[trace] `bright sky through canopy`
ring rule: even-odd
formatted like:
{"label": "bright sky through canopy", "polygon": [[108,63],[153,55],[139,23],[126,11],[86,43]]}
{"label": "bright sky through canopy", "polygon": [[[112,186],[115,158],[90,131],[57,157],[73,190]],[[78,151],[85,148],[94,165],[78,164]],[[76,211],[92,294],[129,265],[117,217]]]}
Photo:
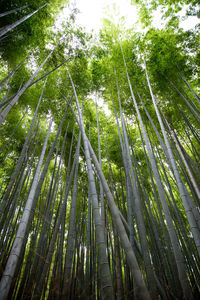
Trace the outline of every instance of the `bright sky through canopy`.
{"label": "bright sky through canopy", "polygon": [[[69,2],[72,7],[76,8],[80,11],[77,16],[77,23],[86,28],[89,32],[93,30],[97,33],[102,26],[102,19],[107,17],[108,14],[112,14],[114,16],[116,11],[117,13],[115,18],[117,24],[117,19],[124,16],[125,24],[125,28],[129,29],[133,27],[139,19],[136,7],[135,5],[131,5],[131,0],[71,0]],[[192,29],[199,22],[198,18],[193,16],[189,16],[185,20],[180,22],[180,27],[186,30]],[[159,28],[163,28],[165,21],[161,19],[161,14],[158,10],[153,13],[153,19],[152,26]],[[181,17],[185,15],[186,6],[182,11],[178,13]],[[63,15],[67,15],[69,10],[66,6],[63,10]],[[141,32],[141,25],[138,24],[137,29]],[[62,18],[61,17],[57,24],[58,26]]]}
{"label": "bright sky through canopy", "polygon": [[[114,6],[119,14],[118,18],[119,17],[125,17],[125,24],[126,28],[131,28],[137,21],[138,20],[136,7],[130,4],[130,0],[78,0],[74,1],[75,6],[80,10],[80,14],[77,17],[77,21],[82,25],[89,31],[93,30],[96,32],[101,28],[102,24],[102,19],[106,17],[107,13],[111,12],[112,13]],[[109,12],[108,10],[109,7]]]}

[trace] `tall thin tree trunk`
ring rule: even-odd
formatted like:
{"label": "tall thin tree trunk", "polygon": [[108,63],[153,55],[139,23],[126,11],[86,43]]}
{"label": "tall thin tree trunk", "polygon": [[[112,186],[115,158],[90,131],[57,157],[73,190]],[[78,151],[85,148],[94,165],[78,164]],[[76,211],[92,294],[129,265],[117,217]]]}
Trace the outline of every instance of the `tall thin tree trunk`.
{"label": "tall thin tree trunk", "polygon": [[[100,194],[101,210],[101,216],[103,228],[105,228],[105,205],[104,201],[103,188],[101,182],[100,183]],[[99,125],[99,121],[97,105],[97,100],[96,102],[96,113],[97,123],[98,139],[98,149],[99,163],[101,167],[101,146],[100,142]]]}
{"label": "tall thin tree trunk", "polygon": [[[136,258],[126,232],[126,231],[122,222],[120,213],[116,205],[111,192],[108,185],[101,168],[100,167],[97,158],[91,145],[88,139],[87,140],[89,149],[91,157],[94,163],[96,169],[101,180],[103,187],[105,193],[107,198],[113,221],[114,222],[115,222],[118,233],[119,234],[121,243],[127,257],[127,260],[131,270],[132,275],[133,275],[135,294],[142,299],[148,300],[151,299],[149,293],[147,289],[141,272]],[[77,123],[80,125],[75,113],[74,112],[71,106],[70,107],[73,113]]]}
{"label": "tall thin tree trunk", "polygon": [[3,79],[0,83],[1,86],[5,81],[6,81],[11,78],[14,73],[19,69],[22,64],[23,66],[23,64],[30,56],[29,54],[12,72],[10,72],[8,76]]}
{"label": "tall thin tree trunk", "polygon": [[[164,138],[167,148],[174,174],[183,203],[188,219],[190,226],[199,255],[200,257],[200,232],[198,226],[195,219],[197,213],[197,215],[199,215],[198,211],[194,211],[193,209],[193,205],[191,202],[192,200],[187,196],[189,195],[187,190],[183,183],[177,168],[177,166],[172,152],[167,136],[157,105],[156,100],[153,93],[149,79],[148,74],[146,68],[146,75],[149,88],[153,102],[159,122]],[[195,212],[195,217],[194,215]]]}
{"label": "tall thin tree trunk", "polygon": [[49,3],[44,3],[46,4],[41,5],[38,9],[25,16],[19,20],[10,25],[8,25],[0,29],[0,37],[1,37],[13,29],[17,26],[19,25],[29,18],[36,13],[41,9],[47,5]]}
{"label": "tall thin tree trunk", "polygon": [[77,149],[75,160],[76,160],[76,164],[74,174],[74,184],[73,188],[71,205],[70,214],[70,218],[69,222],[68,233],[66,251],[66,258],[65,265],[66,263],[65,269],[66,271],[64,275],[65,284],[64,288],[67,292],[70,282],[72,265],[75,248],[76,232],[76,225],[77,207],[77,203],[78,183],[78,177],[79,159],[79,155],[81,139],[81,131],[79,134]]}
{"label": "tall thin tree trunk", "polygon": [[0,115],[0,126],[3,123],[7,115],[13,106],[18,100],[20,97],[26,90],[31,83],[32,81],[36,76],[45,64],[52,54],[56,49],[61,42],[63,38],[62,37],[59,41],[47,56],[42,63],[34,73],[31,77],[26,83],[18,92],[12,100],[6,107]]}
{"label": "tall thin tree trunk", "polygon": [[200,105],[200,99],[191,86],[181,71],[181,70],[177,64],[177,67],[180,73],[182,79],[186,84],[189,88],[194,96]]}
{"label": "tall thin tree trunk", "polygon": [[4,195],[2,203],[0,207],[0,212],[4,212],[4,210],[7,204],[7,199],[13,187],[13,184],[20,170],[24,160],[25,155],[27,151],[30,140],[30,138],[35,122],[37,114],[42,98],[45,85],[46,81],[45,81],[36,109],[27,135],[26,140],[24,144],[18,160],[14,170],[12,174],[6,191]]}
{"label": "tall thin tree trunk", "polygon": [[1,13],[0,16],[1,17],[14,13],[18,11],[22,10],[28,6],[26,5],[23,6],[18,8],[16,8],[12,10]]}
{"label": "tall thin tree trunk", "polygon": [[88,179],[90,185],[90,189],[94,218],[96,235],[98,247],[98,254],[100,269],[100,275],[102,294],[105,299],[114,299],[112,283],[109,266],[108,264],[106,252],[106,248],[104,236],[104,232],[101,220],[99,213],[98,201],[97,197],[96,190],[92,168],[91,160],[88,145],[88,141],[85,132],[82,116],[76,92],[71,76],[68,72],[73,89],[76,101],[76,105],[77,105],[80,123],[81,132],[82,134],[85,152],[86,161],[87,165]]}
{"label": "tall thin tree trunk", "polygon": [[52,123],[53,120],[51,120],[49,126],[45,141],[42,150],[40,157],[34,177],[29,195],[27,199],[23,214],[21,218],[20,222],[15,239],[13,244],[12,249],[7,262],[0,284],[0,298],[1,300],[5,300],[7,297],[17,265],[18,262],[20,257],[22,247],[25,241],[25,237],[26,229],[28,225],[32,208],[33,201],[37,186],[44,157]]}

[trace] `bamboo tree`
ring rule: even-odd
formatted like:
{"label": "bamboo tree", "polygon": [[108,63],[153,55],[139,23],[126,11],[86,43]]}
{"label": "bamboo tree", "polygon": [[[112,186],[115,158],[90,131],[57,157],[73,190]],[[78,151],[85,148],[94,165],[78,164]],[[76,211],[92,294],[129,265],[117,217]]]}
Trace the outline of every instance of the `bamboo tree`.
{"label": "bamboo tree", "polygon": [[[64,62],[60,64],[56,67],[50,71],[46,73],[34,81],[29,84],[26,89],[30,88],[32,86],[49,75],[50,74],[58,69],[62,66],[69,60],[70,60],[70,58]],[[15,94],[11,96],[7,99],[4,102],[0,103],[0,108],[4,106],[14,98],[18,93]],[[20,85],[19,92],[21,88],[21,87]]]}
{"label": "bamboo tree", "polygon": [[76,232],[76,224],[77,204],[78,183],[78,176],[79,160],[79,156],[81,137],[81,133],[79,133],[78,143],[77,147],[76,158],[75,156],[76,164],[74,174],[74,184],[73,188],[71,205],[70,212],[70,218],[69,222],[68,233],[66,251],[66,262],[65,260],[66,268],[65,266],[66,271],[64,275],[66,289],[69,284],[69,281],[71,276],[71,272],[73,257],[75,248]]}
{"label": "bamboo tree", "polygon": [[5,208],[5,205],[7,205],[7,199],[13,187],[13,184],[21,168],[25,155],[27,151],[28,145],[29,147],[30,137],[32,132],[33,126],[34,126],[37,114],[43,94],[44,89],[46,82],[45,82],[38,102],[30,127],[27,135],[26,140],[24,144],[15,168],[10,179],[10,181],[9,183],[1,205],[0,210],[1,211],[3,212]]}
{"label": "bamboo tree", "polygon": [[71,76],[68,72],[73,89],[76,101],[79,117],[81,131],[83,139],[85,153],[86,161],[87,165],[88,179],[90,185],[90,189],[94,218],[96,234],[97,241],[98,247],[98,255],[100,267],[100,269],[101,287],[103,296],[105,299],[114,299],[113,292],[111,277],[106,255],[106,246],[104,240],[104,232],[101,221],[99,213],[98,203],[95,184],[94,179],[88,146],[88,143],[84,128],[82,116],[77,96],[76,92]]}
{"label": "bamboo tree", "polygon": [[15,72],[19,69],[30,56],[29,54],[14,70],[7,75],[9,76],[7,76],[0,82],[0,86],[3,84],[12,77]]}
{"label": "bamboo tree", "polygon": [[8,25],[0,29],[0,37],[1,37],[6,34],[13,29],[22,23],[36,13],[41,9],[47,5],[49,3],[44,3],[46,4],[41,5],[38,9],[30,13],[19,20],[10,25]]}
{"label": "bamboo tree", "polygon": [[[120,143],[121,148],[122,156],[124,167],[126,182],[127,201],[127,210],[128,220],[130,231],[130,241],[133,248],[135,251],[134,235],[134,231],[133,233],[134,228],[133,221],[133,214],[131,202],[131,185],[130,176],[128,170],[127,156],[126,155],[125,146],[122,140],[119,123],[115,106],[113,98],[111,93],[111,96],[115,113],[116,122],[117,124],[118,132]],[[119,94],[119,91],[118,92]],[[119,95],[118,96],[119,98]]]}
{"label": "bamboo tree", "polygon": [[130,154],[129,150],[129,146],[123,116],[122,114],[122,125],[125,143],[127,154],[128,161],[129,171],[131,175],[131,180],[134,198],[134,203],[136,219],[139,234],[142,248],[143,257],[147,274],[151,296],[155,299],[157,298],[157,293],[156,289],[155,276],[153,271],[149,254],[148,245],[146,237],[146,233],[142,211],[141,200],[137,189],[136,182],[136,177],[133,170]]}
{"label": "bamboo tree", "polygon": [[130,89],[132,98],[139,118],[144,138],[147,149],[150,156],[150,161],[152,164],[152,169],[154,173],[157,183],[159,186],[159,192],[165,214],[166,219],[168,226],[171,240],[176,260],[178,270],[179,274],[179,277],[184,294],[185,298],[192,297],[192,292],[188,281],[186,272],[185,267],[184,259],[181,253],[180,247],[177,238],[173,225],[171,218],[166,200],[158,171],[156,167],[155,161],[150,148],[149,145],[143,124],[137,105],[128,74],[125,59],[123,52],[122,47],[121,47],[124,63],[126,70],[127,79],[129,84]]}
{"label": "bamboo tree", "polygon": [[60,205],[57,214],[57,218],[55,224],[54,229],[49,245],[48,250],[42,271],[38,276],[38,283],[36,287],[35,293],[35,297],[40,298],[42,294],[44,287],[43,282],[46,280],[52,259],[54,248],[57,238],[58,233],[63,216],[65,213],[65,211],[67,204],[68,197],[70,190],[76,164],[76,159],[74,159],[70,174],[68,177],[68,173],[67,171],[66,178],[66,185],[63,200],[60,197]]}
{"label": "bamboo tree", "polygon": [[[150,299],[150,296],[145,284],[142,274],[139,267],[138,263],[127,235],[124,226],[122,222],[120,213],[118,209],[115,204],[113,197],[105,178],[101,168],[100,167],[97,158],[91,145],[88,139],[87,140],[89,149],[91,157],[94,163],[96,170],[97,171],[102,183],[108,202],[108,203],[113,220],[113,222],[115,222],[122,246],[124,250],[127,257],[128,264],[129,264],[135,285],[134,286],[134,291],[136,295],[142,299]],[[74,113],[74,117],[75,117],[77,123],[79,124],[79,122],[77,118],[75,113]],[[74,112],[71,107],[70,107],[73,113]]]}
{"label": "bamboo tree", "polygon": [[[112,261],[115,260],[115,265],[115,267],[113,262],[114,275],[115,273],[114,283],[116,280],[116,289],[115,287],[116,293],[116,298],[118,299],[122,299],[123,297],[123,286],[122,277],[121,262],[120,258],[121,258],[120,252],[119,241],[117,234],[117,231],[114,223],[112,224],[114,236],[114,251],[112,246]],[[111,184],[111,189],[113,197],[114,199],[114,194],[116,193],[116,188],[115,190],[112,170],[110,159],[110,157],[107,144],[104,135],[102,130],[102,132],[106,149],[108,162],[109,164],[109,172]],[[111,245],[112,245],[112,239],[110,238]],[[109,236],[110,237],[110,233]]]}
{"label": "bamboo tree", "polygon": [[27,108],[22,117],[17,124],[13,131],[9,137],[7,141],[4,145],[1,151],[0,152],[0,156],[4,150],[7,146],[15,133],[17,129],[26,115],[28,110]]}
{"label": "bamboo tree", "polygon": [[17,233],[13,244],[12,249],[7,262],[0,284],[0,299],[6,299],[10,288],[15,271],[20,255],[21,250],[24,242],[25,242],[25,235],[29,220],[31,212],[34,197],[38,182],[38,180],[40,173],[46,149],[49,136],[52,123],[51,119],[49,126],[49,127],[45,141],[43,147],[38,164],[34,177],[34,178],[29,195],[27,199],[23,214],[21,218]]}
{"label": "bamboo tree", "polygon": [[200,104],[200,99],[191,86],[182,72],[179,66],[176,64],[178,69],[180,73],[180,75],[182,79],[186,84],[189,88],[199,104]]}
{"label": "bamboo tree", "polygon": [[173,82],[168,79],[169,82],[174,88],[181,97],[185,102],[193,115],[198,123],[200,122],[200,116],[198,112],[198,110],[194,103],[193,104],[192,106],[190,103],[179,90],[175,85]]}
{"label": "bamboo tree", "polygon": [[180,146],[180,142],[178,140],[176,133],[172,130],[170,125],[165,117],[163,116],[166,123],[169,129],[171,135],[175,143],[181,157],[192,182],[194,188],[198,198],[200,201],[200,190],[192,171],[189,164],[188,164],[183,152]]}
{"label": "bamboo tree", "polygon": [[[195,218],[193,214],[194,212],[192,209],[192,204],[190,199],[188,199],[188,194],[187,190],[182,181],[179,173],[177,167],[171,148],[169,143],[163,123],[159,112],[157,106],[155,98],[152,90],[147,71],[147,68],[146,71],[146,75],[149,88],[153,102],[159,122],[164,138],[167,148],[174,174],[179,190],[183,203],[188,219],[190,226],[195,242],[199,254],[200,256],[200,240],[199,229],[196,222]],[[198,212],[197,213],[199,216]]]}
{"label": "bamboo tree", "polygon": [[23,6],[18,8],[16,8],[12,10],[1,13],[0,16],[1,17],[14,13],[18,11],[22,10],[28,6],[26,5]]}
{"label": "bamboo tree", "polygon": [[19,99],[21,96],[26,90],[36,76],[45,64],[47,61],[51,56],[61,42],[62,42],[63,38],[62,37],[59,41],[50,52],[39,67],[37,69],[31,77],[25,84],[18,92],[11,101],[6,107],[0,115],[0,126],[3,123],[7,115],[13,106]]}
{"label": "bamboo tree", "polygon": [[[101,210],[101,216],[103,227],[104,229],[105,225],[105,206],[104,201],[103,188],[101,182],[100,183],[100,194]],[[98,151],[99,163],[101,167],[101,146],[100,142],[99,125],[99,121],[97,105],[97,99],[96,101],[96,111],[97,125],[98,141]]]}

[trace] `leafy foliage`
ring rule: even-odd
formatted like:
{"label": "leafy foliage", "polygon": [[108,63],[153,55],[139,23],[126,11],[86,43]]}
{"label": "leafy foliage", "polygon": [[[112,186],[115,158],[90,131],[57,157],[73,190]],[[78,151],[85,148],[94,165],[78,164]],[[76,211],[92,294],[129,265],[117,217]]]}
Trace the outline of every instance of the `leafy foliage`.
{"label": "leafy foliage", "polygon": [[[122,19],[117,26],[110,18],[105,19],[96,44],[92,42],[93,37],[76,25],[76,10],[73,11],[57,31],[54,25],[65,1],[52,1],[0,40],[1,62],[0,82],[10,75],[0,87],[0,115],[4,112],[15,96],[43,62],[55,45],[59,44],[32,82],[12,108],[0,128],[0,212],[0,226],[2,251],[0,259],[2,275],[11,252],[11,247],[20,225],[34,180],[47,132],[48,123],[52,120],[51,132],[48,141],[32,204],[33,211],[27,223],[26,234],[20,255],[23,265],[18,264],[9,297],[13,299],[30,292],[30,297],[46,297],[53,299],[69,295],[75,298],[103,297],[99,287],[103,277],[98,265],[102,251],[98,243],[99,234],[98,225],[105,231],[107,256],[102,258],[107,261],[116,292],[115,296],[133,297],[133,290],[138,291],[137,280],[132,282],[134,260],[127,256],[127,248],[135,254],[141,273],[143,298],[147,300],[149,291],[152,298],[181,299],[193,293],[194,299],[199,293],[199,260],[197,227],[193,225],[199,222],[199,190],[198,183],[200,179],[199,162],[200,141],[199,134],[200,115],[199,86],[199,30],[198,25],[194,30],[184,31],[178,27],[179,22],[176,13],[189,3],[188,12],[197,7],[197,1],[134,1],[140,8],[141,19],[147,30],[142,33],[124,29]],[[86,133],[102,167],[106,185],[94,160],[92,166],[100,210],[92,201],[94,194],[90,189],[92,180],[88,179],[88,164],[86,160],[83,139],[81,143],[79,159],[76,155],[79,128],[72,110],[78,115],[72,81],[83,113],[83,122]],[[0,19],[0,28],[13,23],[41,6],[45,1],[6,1],[2,0],[2,11],[8,11],[26,5],[23,9]],[[151,14],[159,7],[164,10],[165,17],[171,17],[164,29],[151,28]],[[65,265],[69,252],[72,258],[69,278],[66,272]],[[125,220],[126,230],[119,227],[119,209]],[[79,160],[78,179],[74,178],[73,169]],[[128,245],[124,244],[123,236],[127,230]],[[101,210],[100,223],[94,217]],[[40,97],[41,101],[34,120],[34,116]],[[70,216],[74,208],[76,212],[72,221]],[[63,119],[69,100],[71,105]],[[118,208],[113,215],[112,204]],[[99,131],[98,129],[96,107],[98,112]],[[182,281],[183,276],[186,283],[184,288]],[[72,194],[77,188],[77,195]],[[191,223],[190,215],[195,221]],[[22,65],[16,68],[26,58]]]}

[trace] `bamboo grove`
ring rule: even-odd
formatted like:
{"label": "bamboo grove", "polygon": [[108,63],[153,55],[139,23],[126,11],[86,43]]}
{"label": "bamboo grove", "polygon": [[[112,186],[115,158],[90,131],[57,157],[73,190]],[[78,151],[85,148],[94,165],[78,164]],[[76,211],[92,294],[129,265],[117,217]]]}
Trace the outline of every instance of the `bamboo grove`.
{"label": "bamboo grove", "polygon": [[[59,31],[54,25],[66,1],[29,1],[1,1],[3,8],[0,14],[0,38],[1,63],[0,86],[0,240],[0,299],[199,299],[200,291],[200,101],[198,94],[199,52],[199,28],[185,32],[177,26],[173,13],[165,29],[149,28],[146,33],[136,32],[134,28],[126,32],[106,18],[96,44],[92,43],[92,37],[76,24],[76,10],[66,17]],[[146,2],[138,1],[144,11]]]}

